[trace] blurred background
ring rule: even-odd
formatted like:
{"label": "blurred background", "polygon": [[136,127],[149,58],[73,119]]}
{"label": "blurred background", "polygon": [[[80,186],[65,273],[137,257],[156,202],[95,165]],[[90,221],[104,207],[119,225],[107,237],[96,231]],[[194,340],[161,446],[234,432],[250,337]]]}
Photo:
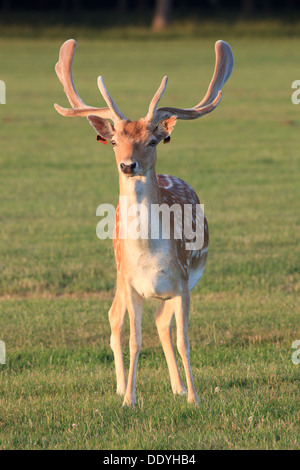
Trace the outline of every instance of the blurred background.
{"label": "blurred background", "polygon": [[[150,30],[154,32],[165,31],[173,27],[183,28],[188,32],[200,35],[208,32],[219,24],[232,28],[242,35],[253,31],[253,23],[257,24],[254,29],[257,32],[270,34],[270,31],[266,31],[266,21],[272,24],[271,32],[281,34],[285,32],[292,34],[299,32],[299,2],[295,0],[233,0],[229,1],[223,0],[112,0],[108,2],[101,0],[33,0],[29,1],[15,0],[1,0],[0,4],[1,20],[0,18],[1,29],[0,36],[8,32],[8,28],[23,24],[27,26],[26,34],[42,34],[41,28],[55,24],[57,26],[77,26],[83,32],[90,35],[94,29],[99,32],[104,30],[130,27]],[[206,23],[204,30],[199,31],[198,24]],[[245,30],[245,20],[249,25]],[[279,27],[284,24],[284,29]],[[174,35],[177,29],[173,30]]]}

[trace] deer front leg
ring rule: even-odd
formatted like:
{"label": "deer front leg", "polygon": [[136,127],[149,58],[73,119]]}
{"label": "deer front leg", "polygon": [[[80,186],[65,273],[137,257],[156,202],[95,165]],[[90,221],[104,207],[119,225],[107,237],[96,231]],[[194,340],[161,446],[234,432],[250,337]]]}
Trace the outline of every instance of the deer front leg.
{"label": "deer front leg", "polygon": [[170,299],[161,303],[156,313],[156,318],[155,320],[159,336],[161,342],[168,366],[171,384],[172,389],[174,394],[185,395],[187,391],[183,384],[179,371],[173,347],[172,340],[172,323],[174,315],[174,306],[172,300],[174,299]]}
{"label": "deer front leg", "polygon": [[188,335],[188,323],[189,315],[190,297],[190,293],[187,285],[183,287],[182,295],[174,298],[175,309],[175,313],[177,329],[177,347],[182,359],[185,371],[187,383],[188,393],[188,401],[196,404],[200,401],[196,392],[193,379],[190,363],[189,352],[190,354],[190,347]]}
{"label": "deer front leg", "polygon": [[124,363],[123,359],[122,344],[122,337],[124,322],[126,311],[125,295],[124,291],[120,285],[120,282],[118,282],[115,297],[112,304],[111,308],[109,312],[109,319],[111,328],[111,332],[110,345],[112,350],[114,354],[115,366],[117,382],[117,393],[123,395],[125,394],[126,388],[126,381]]}
{"label": "deer front leg", "polygon": [[127,286],[126,293],[126,303],[129,316],[130,326],[130,339],[129,343],[130,349],[130,363],[127,386],[123,404],[123,406],[130,405],[134,405],[136,402],[136,394],[135,390],[136,374],[138,359],[141,348],[142,340],[141,322],[142,318],[142,299],[131,286]]}

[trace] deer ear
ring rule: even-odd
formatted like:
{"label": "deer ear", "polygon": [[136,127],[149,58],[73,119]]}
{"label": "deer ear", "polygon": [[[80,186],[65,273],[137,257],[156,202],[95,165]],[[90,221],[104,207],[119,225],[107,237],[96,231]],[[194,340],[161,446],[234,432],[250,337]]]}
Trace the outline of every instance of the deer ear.
{"label": "deer ear", "polygon": [[160,122],[159,123],[154,131],[155,136],[160,140],[164,139],[164,143],[170,142],[170,135],[175,127],[176,121],[177,120],[176,116],[171,116],[170,118],[166,119],[165,119]]}
{"label": "deer ear", "polygon": [[114,128],[110,122],[105,119],[102,118],[94,115],[89,115],[87,118],[90,123],[98,134],[97,139],[99,141],[105,144],[107,144],[107,140],[111,140],[114,134]]}

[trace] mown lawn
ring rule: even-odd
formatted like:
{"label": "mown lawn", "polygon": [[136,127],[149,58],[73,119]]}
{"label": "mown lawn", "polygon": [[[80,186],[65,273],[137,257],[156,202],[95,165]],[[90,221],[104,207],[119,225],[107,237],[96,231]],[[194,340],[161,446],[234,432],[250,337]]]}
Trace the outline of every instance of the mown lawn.
{"label": "mown lawn", "polygon": [[[137,386],[138,404],[135,409],[121,409],[122,399],[116,395],[113,356],[109,346],[109,327],[107,317],[115,286],[115,269],[111,240],[101,241],[96,237],[96,207],[103,202],[115,204],[118,196],[118,181],[112,149],[98,144],[95,133],[85,120],[63,118],[54,111],[53,102],[66,106],[66,99],[54,71],[61,40],[0,39],[1,80],[6,82],[8,104],[0,106],[0,297],[0,339],[6,344],[6,365],[0,365],[0,449],[80,449],[294,449],[299,447],[299,366],[292,363],[292,342],[300,339],[299,316],[299,107],[291,103],[291,83],[299,78],[298,41],[294,39],[252,39],[222,36],[232,45],[236,62],[234,73],[224,89],[223,101],[215,112],[198,121],[177,123],[170,144],[159,147],[157,170],[183,178],[196,189],[205,207],[210,229],[210,254],[203,278],[193,292],[190,322],[191,360],[201,405],[199,409],[172,395],[166,365],[154,326],[155,302],[146,303],[143,324],[143,350],[139,362]],[[170,80],[161,105],[184,107],[195,106],[205,93],[214,67],[213,39],[100,40],[83,38],[79,40],[74,68],[76,86],[84,101],[94,106],[103,104],[95,81],[100,74],[124,114],[135,120],[146,114],[149,102],[163,75],[168,74]],[[125,361],[128,366],[128,324],[125,333]]]}

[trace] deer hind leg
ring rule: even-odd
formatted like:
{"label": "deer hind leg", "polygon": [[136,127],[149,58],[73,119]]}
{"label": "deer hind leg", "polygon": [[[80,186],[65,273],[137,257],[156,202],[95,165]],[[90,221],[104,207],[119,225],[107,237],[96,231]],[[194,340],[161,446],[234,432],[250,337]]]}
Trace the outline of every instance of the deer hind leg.
{"label": "deer hind leg", "polygon": [[126,381],[124,363],[123,359],[122,344],[122,336],[126,310],[125,295],[123,290],[118,283],[115,296],[111,308],[109,312],[109,318],[111,330],[110,346],[114,354],[115,366],[117,382],[117,393],[123,395],[125,394],[126,388]]}
{"label": "deer hind leg", "polygon": [[188,322],[189,316],[190,294],[188,287],[186,286],[182,295],[174,298],[175,314],[177,329],[177,347],[182,359],[185,371],[187,383],[188,393],[188,401],[196,404],[200,401],[196,392],[193,379],[190,363],[189,352],[190,354],[190,347],[188,335]]}
{"label": "deer hind leg", "polygon": [[129,286],[127,286],[126,293],[126,303],[129,316],[130,326],[130,338],[129,342],[130,356],[130,362],[127,386],[124,399],[123,406],[130,405],[134,405],[136,402],[136,394],[135,390],[136,374],[139,354],[141,349],[142,339],[141,323],[142,319],[142,300],[135,290]]}
{"label": "deer hind leg", "polygon": [[182,395],[188,393],[182,381],[179,371],[173,347],[172,340],[172,325],[174,314],[174,305],[172,304],[172,300],[162,301],[156,313],[155,321],[159,336],[166,359],[169,371],[171,386],[174,394]]}

